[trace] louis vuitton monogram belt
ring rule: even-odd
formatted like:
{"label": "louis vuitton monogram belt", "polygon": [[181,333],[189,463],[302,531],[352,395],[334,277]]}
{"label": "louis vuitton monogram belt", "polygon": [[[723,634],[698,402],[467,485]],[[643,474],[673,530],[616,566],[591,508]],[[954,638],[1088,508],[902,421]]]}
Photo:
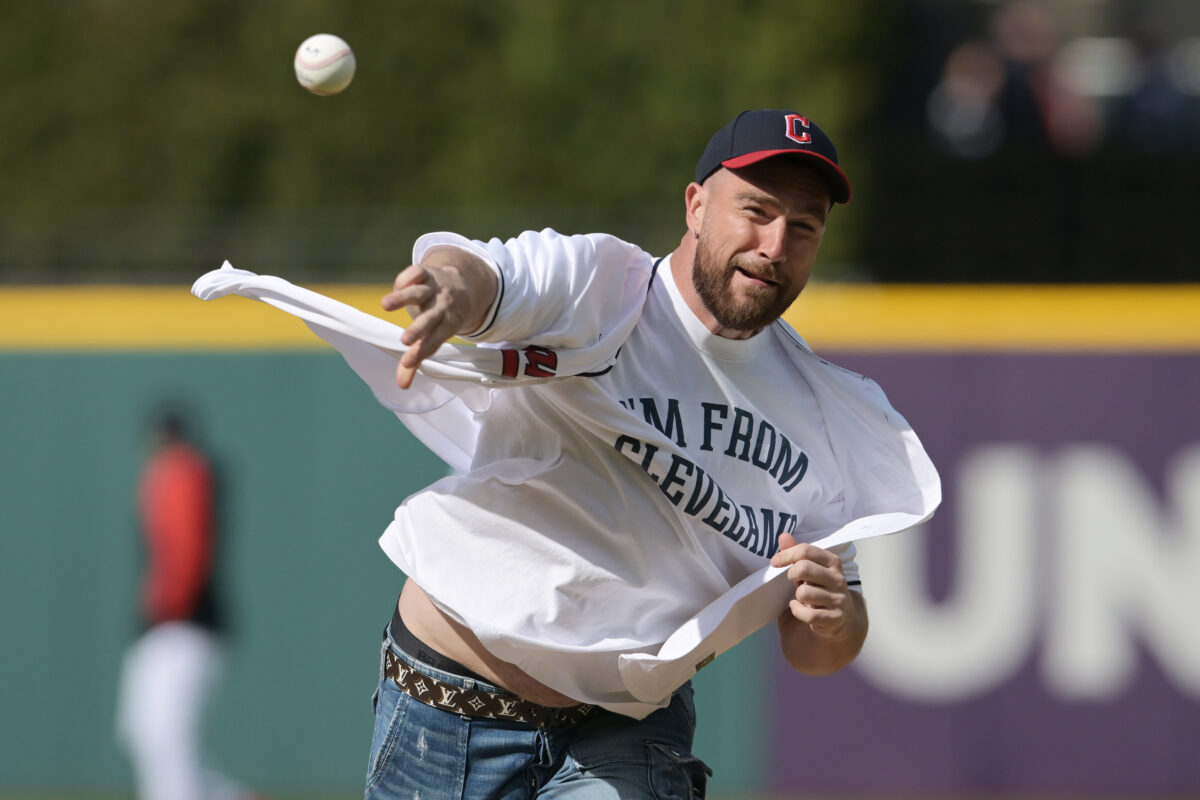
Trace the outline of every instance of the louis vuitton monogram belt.
{"label": "louis vuitton monogram belt", "polygon": [[577,725],[599,711],[597,706],[585,704],[559,708],[539,705],[510,694],[473,689],[464,689],[420,672],[397,657],[389,647],[384,650],[384,673],[404,693],[427,705],[467,717],[516,722],[542,728],[563,728]]}

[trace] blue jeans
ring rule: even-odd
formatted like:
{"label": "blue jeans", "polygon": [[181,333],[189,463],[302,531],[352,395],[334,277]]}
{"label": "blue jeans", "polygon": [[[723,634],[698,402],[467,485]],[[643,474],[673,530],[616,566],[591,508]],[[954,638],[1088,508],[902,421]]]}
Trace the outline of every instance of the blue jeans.
{"label": "blue jeans", "polygon": [[[469,718],[426,705],[402,692],[390,679],[382,676],[374,699],[375,723],[367,775],[365,800],[464,800],[550,798],[561,800],[703,799],[709,769],[690,753],[696,723],[691,684],[677,689],[669,705],[639,721],[601,709],[576,727],[539,729],[525,724],[488,719]],[[383,643],[410,667],[461,688],[503,692],[499,687],[436,669],[401,650],[389,637]]]}

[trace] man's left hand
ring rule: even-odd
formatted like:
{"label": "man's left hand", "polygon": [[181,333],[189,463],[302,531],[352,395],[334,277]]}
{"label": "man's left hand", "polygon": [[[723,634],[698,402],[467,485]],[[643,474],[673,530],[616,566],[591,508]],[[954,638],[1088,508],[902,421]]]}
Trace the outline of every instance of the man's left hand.
{"label": "man's left hand", "polygon": [[814,634],[824,639],[843,639],[852,635],[856,609],[842,567],[840,558],[833,552],[805,543],[799,543],[790,534],[784,533],[778,536],[779,550],[772,558],[771,565],[775,567],[787,567],[787,578],[797,587],[788,607],[795,619],[808,625]]}

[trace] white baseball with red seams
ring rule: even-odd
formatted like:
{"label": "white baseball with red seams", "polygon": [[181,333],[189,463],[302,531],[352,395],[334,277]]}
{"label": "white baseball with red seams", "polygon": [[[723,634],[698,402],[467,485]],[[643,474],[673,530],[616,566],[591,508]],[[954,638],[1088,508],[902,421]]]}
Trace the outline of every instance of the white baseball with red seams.
{"label": "white baseball with red seams", "polygon": [[325,96],[338,94],[350,84],[356,69],[356,61],[353,51],[345,41],[336,35],[322,33],[311,36],[300,44],[294,58],[295,73],[299,84],[313,94]]}

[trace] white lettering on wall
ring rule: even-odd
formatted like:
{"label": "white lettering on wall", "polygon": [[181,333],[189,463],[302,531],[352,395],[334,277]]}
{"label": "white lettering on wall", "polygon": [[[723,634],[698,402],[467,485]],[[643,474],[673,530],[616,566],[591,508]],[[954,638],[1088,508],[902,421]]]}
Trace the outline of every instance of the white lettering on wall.
{"label": "white lettering on wall", "polygon": [[922,529],[861,543],[860,559],[872,622],[867,644],[855,666],[872,682],[902,697],[925,702],[953,702],[977,696],[1004,683],[1040,649],[1039,670],[1048,693],[1063,700],[1102,701],[1118,695],[1136,676],[1140,644],[1180,690],[1200,697],[1200,504],[1200,445],[1187,448],[1167,469],[1162,498],[1127,456],[1114,448],[1091,445],[1069,447],[1048,456],[1032,446],[996,445],[975,449],[958,472],[950,587],[946,598],[936,601],[929,592],[926,570],[930,541]]}
{"label": "white lettering on wall", "polygon": [[1131,463],[1116,449],[1097,447],[1074,447],[1062,453],[1052,468],[1056,476],[1057,500],[1055,507],[1060,577],[1048,620],[1041,665],[1044,682],[1055,696],[1083,700],[1106,700],[1118,696],[1136,676],[1140,641],[1175,685],[1195,696],[1200,696],[1200,503],[1200,447],[1189,448],[1167,472],[1165,497],[1160,499]]}
{"label": "white lettering on wall", "polygon": [[937,603],[930,596],[925,566],[929,544],[922,529],[861,543],[864,588],[872,625],[866,645],[856,664],[872,681],[900,695],[928,701],[953,701],[979,694],[1004,680],[1028,654],[1033,636],[1035,608],[1028,577],[1034,567],[1034,505],[1035,457],[1026,447],[998,446],[978,449],[963,465],[957,477],[958,485],[955,554],[949,596]]}

